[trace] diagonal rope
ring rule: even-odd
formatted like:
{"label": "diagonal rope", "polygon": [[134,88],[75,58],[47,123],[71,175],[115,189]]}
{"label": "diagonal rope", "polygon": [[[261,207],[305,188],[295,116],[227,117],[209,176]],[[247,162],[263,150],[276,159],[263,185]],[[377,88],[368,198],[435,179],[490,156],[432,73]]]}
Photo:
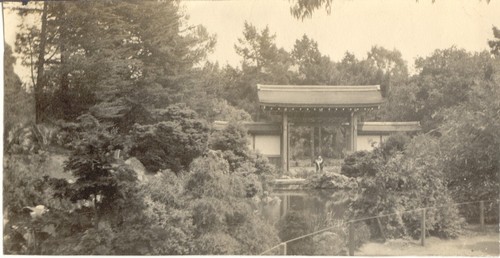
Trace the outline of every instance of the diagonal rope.
{"label": "diagonal rope", "polygon": [[[419,208],[411,210],[380,215],[362,218],[350,220],[344,223],[353,223],[371,219],[386,217],[419,211],[426,209],[435,209],[447,207],[457,206],[461,205],[478,203],[482,201],[470,201],[468,202],[464,202],[438,206],[434,206]],[[258,255],[263,255],[272,250],[284,244],[287,244],[294,241],[314,235],[323,232],[336,228],[338,225],[333,226],[329,227],[323,229],[300,236],[283,242],[263,252]],[[483,202],[500,202],[500,198],[495,200],[483,200]]]}

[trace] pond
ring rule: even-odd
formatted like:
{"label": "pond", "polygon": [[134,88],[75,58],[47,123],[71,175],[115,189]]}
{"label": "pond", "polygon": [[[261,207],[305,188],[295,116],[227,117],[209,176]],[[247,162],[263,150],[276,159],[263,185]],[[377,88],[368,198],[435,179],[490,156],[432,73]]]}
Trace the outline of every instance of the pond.
{"label": "pond", "polygon": [[260,212],[265,219],[277,228],[281,241],[285,241],[313,232],[329,227],[336,226],[332,231],[326,232],[289,243],[287,247],[287,255],[341,255],[345,250],[345,229],[344,216],[349,204],[349,192],[345,191],[305,190],[296,190],[290,191],[276,190],[270,196],[262,198]]}

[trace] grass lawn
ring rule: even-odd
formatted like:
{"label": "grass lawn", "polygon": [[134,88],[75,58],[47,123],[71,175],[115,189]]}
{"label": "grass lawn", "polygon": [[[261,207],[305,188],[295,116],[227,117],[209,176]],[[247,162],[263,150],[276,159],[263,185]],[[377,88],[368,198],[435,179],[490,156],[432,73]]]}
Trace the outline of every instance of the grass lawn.
{"label": "grass lawn", "polygon": [[470,225],[466,227],[464,234],[456,239],[441,239],[434,237],[427,238],[425,247],[420,245],[420,240],[414,240],[410,241],[401,239],[389,240],[384,243],[366,243],[354,252],[356,256],[445,256],[500,256],[500,238],[498,225],[488,225],[485,232],[481,232],[478,225]]}

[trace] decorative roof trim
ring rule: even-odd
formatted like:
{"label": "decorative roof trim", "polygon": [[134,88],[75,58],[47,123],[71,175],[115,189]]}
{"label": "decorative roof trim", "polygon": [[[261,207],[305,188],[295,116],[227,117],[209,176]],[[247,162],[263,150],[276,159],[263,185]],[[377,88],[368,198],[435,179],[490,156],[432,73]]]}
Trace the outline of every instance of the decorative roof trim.
{"label": "decorative roof trim", "polygon": [[307,108],[379,108],[385,101],[381,94],[380,85],[342,85],[338,86],[330,85],[271,85],[257,84],[259,103],[262,109],[271,111],[275,108]]}
{"label": "decorative roof trim", "polygon": [[320,92],[345,92],[345,91],[349,92],[370,91],[380,91],[380,85],[271,85],[257,84],[258,91],[283,91],[287,92],[291,91],[295,91]]}

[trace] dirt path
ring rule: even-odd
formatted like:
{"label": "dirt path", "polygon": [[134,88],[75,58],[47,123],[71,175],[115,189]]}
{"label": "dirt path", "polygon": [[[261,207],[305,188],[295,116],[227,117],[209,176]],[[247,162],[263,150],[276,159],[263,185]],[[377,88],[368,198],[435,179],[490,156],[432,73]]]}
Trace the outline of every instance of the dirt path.
{"label": "dirt path", "polygon": [[478,226],[469,226],[466,230],[464,235],[456,239],[451,239],[447,240],[434,237],[427,238],[425,247],[421,246],[419,240],[389,240],[384,243],[368,243],[363,245],[360,249],[355,252],[355,256],[437,256],[500,256],[500,238],[498,226],[489,226],[486,233],[479,232]]}

